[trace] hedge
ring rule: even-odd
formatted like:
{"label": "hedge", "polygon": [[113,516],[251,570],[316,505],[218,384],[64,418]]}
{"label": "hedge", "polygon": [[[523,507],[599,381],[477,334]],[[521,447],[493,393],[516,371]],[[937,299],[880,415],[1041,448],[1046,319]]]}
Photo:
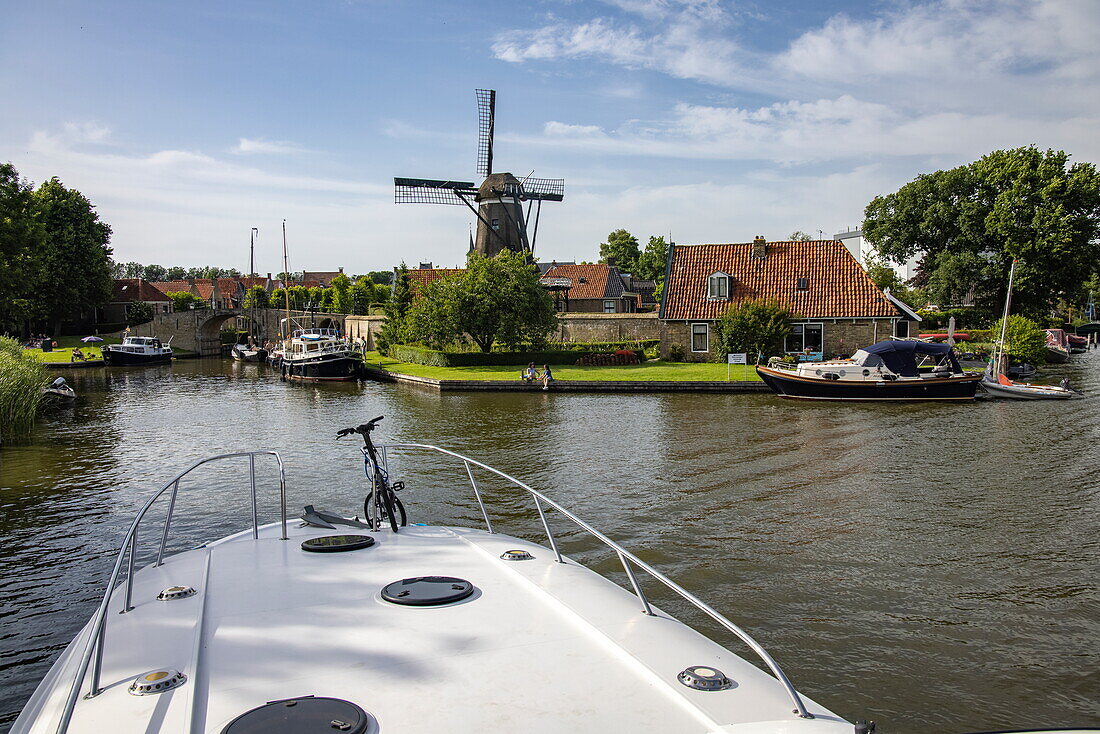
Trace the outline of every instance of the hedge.
{"label": "hedge", "polygon": [[446,352],[412,345],[390,345],[388,352],[389,357],[401,362],[442,367],[510,365],[525,365],[531,362],[538,364],[574,364],[579,354],[575,351],[554,350],[521,352]]}
{"label": "hedge", "polygon": [[660,339],[648,339],[644,340],[624,340],[604,342],[550,342],[549,346],[554,349],[590,352],[613,352],[620,349],[625,349],[633,351],[642,351],[660,346]]}

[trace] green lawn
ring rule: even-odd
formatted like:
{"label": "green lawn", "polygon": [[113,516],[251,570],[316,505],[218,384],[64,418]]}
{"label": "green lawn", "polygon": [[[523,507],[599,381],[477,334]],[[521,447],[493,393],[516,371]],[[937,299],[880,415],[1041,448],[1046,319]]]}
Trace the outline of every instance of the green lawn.
{"label": "green lawn", "polygon": [[[100,346],[106,344],[121,344],[121,339],[110,337],[102,337],[105,341],[86,344],[80,341],[82,337],[78,336],[63,336],[56,339],[58,347],[50,352],[43,352],[39,349],[25,350],[34,356],[38,361],[46,363],[68,363],[72,361],[71,354],[73,348],[78,346],[88,360],[102,360]],[[188,355],[193,353],[174,347],[174,352],[179,355]]]}
{"label": "green lawn", "polygon": [[[702,363],[676,363],[652,360],[636,365],[607,367],[560,365],[550,367],[557,380],[621,381],[724,381],[728,378],[726,364]],[[523,368],[519,365],[458,367],[438,367],[399,362],[369,351],[365,356],[367,366],[414,376],[445,380],[518,380]],[[735,381],[740,380],[760,381],[752,366],[732,365],[730,369],[730,378]]]}

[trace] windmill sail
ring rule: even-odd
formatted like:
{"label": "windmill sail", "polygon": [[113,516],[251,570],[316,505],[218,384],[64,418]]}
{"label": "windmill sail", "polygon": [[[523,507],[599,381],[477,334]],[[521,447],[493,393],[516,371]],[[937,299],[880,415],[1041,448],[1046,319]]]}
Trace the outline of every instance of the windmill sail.
{"label": "windmill sail", "polygon": [[495,127],[495,90],[487,89],[477,89],[476,93],[479,113],[479,134],[477,164],[477,172],[482,176],[487,176],[492,173],[493,155],[493,147]]}

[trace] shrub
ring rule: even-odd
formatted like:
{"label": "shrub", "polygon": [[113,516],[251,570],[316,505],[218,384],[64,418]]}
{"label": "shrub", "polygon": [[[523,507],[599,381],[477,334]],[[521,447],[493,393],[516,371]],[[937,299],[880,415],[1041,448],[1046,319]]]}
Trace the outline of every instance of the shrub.
{"label": "shrub", "polygon": [[737,306],[733,306],[715,322],[715,343],[712,350],[717,361],[725,361],[727,353],[746,353],[752,355],[759,354],[765,357],[784,355],[784,340],[791,332],[790,321],[793,315],[776,301],[747,301]]}
{"label": "shrub", "polygon": [[683,348],[680,344],[674,343],[669,346],[669,361],[674,362],[682,362],[684,359],[684,353]]}
{"label": "shrub", "polygon": [[[1008,324],[1005,337],[1005,349],[1011,356],[1017,360],[1037,365],[1043,364],[1046,360],[1046,334],[1035,322],[1023,316],[1011,314],[1008,318]],[[993,324],[994,339],[999,340],[1001,329],[1001,319]]]}
{"label": "shrub", "polygon": [[620,366],[636,364],[640,361],[636,353],[628,350],[618,350],[613,353],[600,353],[586,354],[576,361],[576,366]]}

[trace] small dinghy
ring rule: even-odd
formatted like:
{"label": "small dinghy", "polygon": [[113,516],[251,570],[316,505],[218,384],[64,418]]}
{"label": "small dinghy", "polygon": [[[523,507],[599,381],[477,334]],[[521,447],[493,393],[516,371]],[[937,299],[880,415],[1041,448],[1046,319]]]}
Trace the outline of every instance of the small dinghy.
{"label": "small dinghy", "polygon": [[58,377],[47,387],[42,389],[43,395],[49,398],[62,401],[76,400],[76,394],[72,387],[68,385],[64,377]]}
{"label": "small dinghy", "polygon": [[[10,730],[14,734],[127,734],[285,732],[544,734],[555,732],[842,734],[873,731],[873,724],[853,725],[798,692],[764,648],[733,622],[547,496],[495,468],[443,448],[409,443],[373,446],[368,435],[377,420],[341,434],[361,433],[369,488],[365,521],[308,507],[301,523],[288,521],[285,475],[279,454],[264,450],[203,459],[169,481],[140,511],[125,535],[98,610],[48,673]],[[189,472],[219,459],[245,465],[239,481],[252,505],[244,531],[172,554],[172,516],[200,485]],[[402,485],[388,479],[400,469],[421,466],[436,495],[448,464],[484,528],[404,523],[405,509],[392,493]],[[717,624],[715,629],[744,642],[763,664],[759,668],[655,606],[645,592],[657,585]],[[554,527],[569,524],[621,564],[630,587],[622,587],[562,553]],[[542,522],[546,546],[501,533],[492,521],[515,516],[519,500],[527,500]],[[258,462],[277,461],[279,521],[265,525],[257,519]],[[477,478],[493,480],[493,495],[507,504],[496,513]],[[150,522],[154,503],[164,519],[154,528]],[[203,484],[202,502],[209,502],[209,486]],[[325,492],[333,488],[325,465]],[[141,568],[134,557],[153,561]]]}

